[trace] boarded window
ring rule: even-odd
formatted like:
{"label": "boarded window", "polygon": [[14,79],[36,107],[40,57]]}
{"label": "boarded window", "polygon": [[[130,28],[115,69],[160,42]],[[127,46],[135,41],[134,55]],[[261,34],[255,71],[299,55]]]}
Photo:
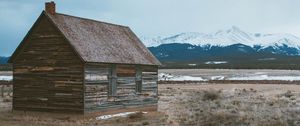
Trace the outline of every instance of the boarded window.
{"label": "boarded window", "polygon": [[104,67],[105,68],[99,67],[86,67],[85,74],[85,83],[88,84],[99,84],[97,85],[102,84],[107,84],[108,80],[108,76],[109,72],[108,74],[109,69]]}
{"label": "boarded window", "polygon": [[157,78],[158,80],[157,76],[158,74],[157,70],[157,66],[143,66],[141,67],[142,73],[142,89],[141,89],[143,94],[151,96],[156,96],[157,94]]}
{"label": "boarded window", "polygon": [[88,108],[102,104],[105,102],[106,102],[107,98],[108,91],[109,79],[108,77],[110,69],[108,65],[89,65],[85,67],[85,107]]}
{"label": "boarded window", "polygon": [[137,66],[136,67],[135,81],[136,85],[136,92],[141,93],[142,91],[142,73],[141,66],[139,65]]}
{"label": "boarded window", "polygon": [[117,81],[117,76],[116,65],[112,64],[114,65],[110,65],[109,76],[108,75],[109,80],[108,93],[109,96],[116,96]]}
{"label": "boarded window", "polygon": [[118,96],[122,95],[123,96],[135,95],[136,91],[135,74],[135,66],[133,65],[118,65],[117,68],[117,92],[116,92]]}

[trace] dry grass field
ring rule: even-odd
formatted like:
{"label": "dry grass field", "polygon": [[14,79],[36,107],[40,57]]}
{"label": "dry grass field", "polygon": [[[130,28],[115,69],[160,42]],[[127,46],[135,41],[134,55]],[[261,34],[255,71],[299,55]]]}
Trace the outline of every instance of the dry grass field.
{"label": "dry grass field", "polygon": [[145,114],[144,114],[140,112],[133,114],[131,114],[126,117],[117,117],[105,120],[96,120],[96,117],[86,117],[79,115],[72,115],[52,113],[30,112],[11,112],[11,103],[9,102],[4,102],[4,104],[1,98],[0,100],[1,104],[0,105],[1,106],[0,111],[0,126],[137,126],[148,125],[150,126],[165,125],[166,123],[167,118],[164,113],[158,112],[149,112]]}
{"label": "dry grass field", "polygon": [[125,126],[136,126],[149,125],[153,126],[160,125],[178,126],[193,125],[228,125],[255,126],[259,125],[274,126],[295,126],[300,125],[300,86],[296,85],[264,84],[260,85],[256,84],[163,84],[159,86],[159,112],[150,112],[145,114],[139,113],[130,115],[127,117],[118,117],[105,120],[96,120],[95,117],[87,117],[59,114],[55,114],[19,112],[11,112],[11,100],[6,100],[0,99],[0,125],[7,126]]}
{"label": "dry grass field", "polygon": [[[185,81],[181,82],[176,82],[159,84],[159,95],[158,112],[140,113],[132,114],[125,117],[116,117],[105,120],[98,120],[94,117],[86,117],[75,115],[41,113],[37,112],[11,112],[12,98],[12,87],[0,85],[0,126],[141,126],[145,125],[156,126],[184,126],[188,125],[219,126],[227,125],[238,126],[299,126],[300,124],[300,85],[294,84],[248,84],[244,83],[238,84],[219,84],[204,82],[195,82],[191,83]],[[243,73],[248,75],[257,73],[257,71],[251,70],[215,70],[217,71],[209,70],[162,70],[160,71],[176,74],[199,76],[206,78],[217,75],[232,76]],[[287,75],[298,76],[299,71],[282,71],[260,70],[258,72],[270,75]],[[4,76],[11,75],[11,72],[0,72],[0,75]],[[268,81],[272,83],[273,81]]]}
{"label": "dry grass field", "polygon": [[102,120],[97,120],[96,117],[98,116],[92,116],[72,115],[68,114],[50,113],[34,112],[30,112],[18,111],[12,112],[12,86],[2,85],[0,81],[0,90],[0,94],[4,94],[0,96],[0,126],[137,126],[148,125],[153,126],[162,125],[166,125],[167,116],[162,112],[149,112],[145,113],[141,112],[130,114],[126,117],[115,117],[110,119]]}
{"label": "dry grass field", "polygon": [[260,125],[271,126],[296,126],[300,125],[300,86],[296,85],[281,85],[265,84],[261,85],[253,84],[209,84],[205,85],[193,84],[181,85],[183,84],[167,85],[160,85],[160,99],[159,103],[160,107],[159,111],[165,112],[168,116],[168,123],[175,125],[218,125],[216,126],[223,125],[256,126]]}

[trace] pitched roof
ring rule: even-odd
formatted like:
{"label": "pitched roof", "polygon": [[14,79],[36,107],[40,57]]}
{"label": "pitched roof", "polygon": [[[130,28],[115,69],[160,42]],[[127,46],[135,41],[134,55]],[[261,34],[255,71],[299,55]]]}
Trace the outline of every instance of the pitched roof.
{"label": "pitched roof", "polygon": [[152,54],[131,30],[129,27],[107,23],[93,20],[56,13],[55,15],[51,15],[44,11],[44,13],[49,17],[68,40],[70,43],[85,62],[115,63],[126,64],[132,64],[155,65],[162,65]]}

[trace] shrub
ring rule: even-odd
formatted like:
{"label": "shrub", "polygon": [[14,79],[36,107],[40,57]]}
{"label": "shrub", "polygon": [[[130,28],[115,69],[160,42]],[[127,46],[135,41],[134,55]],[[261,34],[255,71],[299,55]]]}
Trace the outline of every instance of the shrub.
{"label": "shrub", "polygon": [[151,123],[147,122],[143,122],[142,125],[149,125]]}
{"label": "shrub", "polygon": [[213,89],[206,91],[205,92],[204,90],[203,101],[211,100],[210,101],[216,100],[220,98],[220,91],[212,90]]}
{"label": "shrub", "polygon": [[292,93],[289,89],[287,92],[283,94],[285,97],[289,98],[294,95]]}
{"label": "shrub", "polygon": [[128,116],[129,119],[139,119],[143,117],[143,112],[140,111],[129,115]]}

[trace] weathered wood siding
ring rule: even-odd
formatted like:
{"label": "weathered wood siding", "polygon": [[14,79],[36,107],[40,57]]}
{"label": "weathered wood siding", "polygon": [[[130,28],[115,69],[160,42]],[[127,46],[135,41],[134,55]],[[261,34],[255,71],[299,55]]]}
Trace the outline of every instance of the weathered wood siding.
{"label": "weathered wood siding", "polygon": [[[85,68],[85,112],[89,112],[104,111],[110,108],[119,108],[140,107],[150,105],[157,105],[157,66],[151,66],[129,65],[103,64],[101,65],[86,65]],[[117,83],[115,88],[113,83]],[[117,74],[115,76],[113,71]],[[137,88],[140,87],[140,89]]]}
{"label": "weathered wood siding", "polygon": [[95,109],[101,104],[103,104],[107,101],[108,97],[108,93],[109,87],[108,88],[109,82],[109,77],[108,77],[110,69],[109,65],[101,64],[99,65],[85,65],[85,90],[84,97],[85,95],[84,101],[85,99],[85,104],[84,106],[86,110]]}
{"label": "weathered wood siding", "polygon": [[35,25],[30,33],[28,38],[26,39],[22,48],[16,57],[13,62],[13,79],[14,83],[13,90],[13,110],[32,110],[39,111],[62,112],[70,112],[83,113],[83,69],[83,65],[80,59],[72,49],[70,45],[51,22],[43,14],[39,21]]}
{"label": "weathered wood siding", "polygon": [[158,78],[158,67],[156,66],[143,66],[145,67],[141,67],[142,71],[142,94],[148,96],[157,96],[158,94],[158,84],[157,86]]}

